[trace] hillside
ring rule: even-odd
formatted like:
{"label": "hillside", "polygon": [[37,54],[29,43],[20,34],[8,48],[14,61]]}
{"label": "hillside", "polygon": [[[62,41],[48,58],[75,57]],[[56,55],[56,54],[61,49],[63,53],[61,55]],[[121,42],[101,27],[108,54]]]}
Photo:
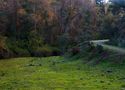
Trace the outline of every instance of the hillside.
{"label": "hillside", "polygon": [[97,65],[93,65],[85,64],[84,63],[85,58],[81,59],[69,59],[69,60],[59,56],[55,57],[39,58],[18,58],[3,60],[0,61],[0,90],[124,90],[125,88],[125,65],[123,64],[119,65],[121,64],[112,63],[108,61],[102,62],[101,63]]}

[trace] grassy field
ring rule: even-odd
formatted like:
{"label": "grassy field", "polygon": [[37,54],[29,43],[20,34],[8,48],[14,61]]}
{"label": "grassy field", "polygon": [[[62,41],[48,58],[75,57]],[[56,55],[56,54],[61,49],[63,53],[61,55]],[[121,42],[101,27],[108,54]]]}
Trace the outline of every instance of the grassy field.
{"label": "grassy field", "polygon": [[100,64],[92,66],[91,65],[87,65],[83,63],[84,61],[83,59],[73,60],[69,60],[65,59],[62,57],[57,56],[57,57],[37,58],[19,58],[4,60],[0,60],[0,90],[125,90],[125,65],[122,65],[112,64],[108,62],[103,62]]}

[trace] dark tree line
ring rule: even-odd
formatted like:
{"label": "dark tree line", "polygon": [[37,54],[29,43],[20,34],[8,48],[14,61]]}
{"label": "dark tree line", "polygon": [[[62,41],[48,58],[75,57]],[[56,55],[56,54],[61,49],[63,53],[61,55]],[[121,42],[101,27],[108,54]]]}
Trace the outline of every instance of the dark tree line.
{"label": "dark tree line", "polygon": [[115,44],[120,46],[124,46],[125,42],[125,35],[124,37],[125,29],[125,22],[124,24],[125,18],[125,12],[124,1],[122,1],[118,2],[117,0],[113,0],[109,3],[105,3],[104,4],[102,0],[94,0],[96,1],[90,0],[0,0],[0,58],[8,57],[25,56],[43,56],[58,55],[63,54],[68,51],[73,51],[79,52],[80,50],[79,45],[81,45],[85,42],[94,39],[111,39],[112,44]]}

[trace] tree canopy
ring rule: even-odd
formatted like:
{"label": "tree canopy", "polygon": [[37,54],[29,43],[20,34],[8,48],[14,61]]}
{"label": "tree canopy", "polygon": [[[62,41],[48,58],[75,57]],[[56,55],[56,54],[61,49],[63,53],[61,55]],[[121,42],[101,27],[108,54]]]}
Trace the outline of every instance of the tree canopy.
{"label": "tree canopy", "polygon": [[94,39],[109,39],[113,41],[111,42],[122,46],[124,46],[125,40],[125,35],[124,37],[125,29],[125,1],[123,0],[109,0],[109,2],[105,4],[103,0],[1,0],[0,3],[0,58],[3,58],[4,56],[8,57],[15,56],[43,56],[54,55],[63,54],[63,53],[68,51],[72,48],[77,46],[84,42]]}

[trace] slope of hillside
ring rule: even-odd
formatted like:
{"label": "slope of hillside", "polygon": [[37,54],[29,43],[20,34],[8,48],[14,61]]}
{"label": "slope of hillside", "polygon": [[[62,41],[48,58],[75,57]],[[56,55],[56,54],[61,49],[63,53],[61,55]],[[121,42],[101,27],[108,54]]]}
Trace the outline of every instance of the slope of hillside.
{"label": "slope of hillside", "polygon": [[75,60],[69,60],[65,59],[62,57],[49,57],[45,58],[18,58],[6,60],[1,60],[0,63],[0,90],[124,90],[125,88],[125,65],[121,65],[111,64],[108,62],[102,62],[101,64],[94,66],[90,66],[83,63],[83,59]]}

